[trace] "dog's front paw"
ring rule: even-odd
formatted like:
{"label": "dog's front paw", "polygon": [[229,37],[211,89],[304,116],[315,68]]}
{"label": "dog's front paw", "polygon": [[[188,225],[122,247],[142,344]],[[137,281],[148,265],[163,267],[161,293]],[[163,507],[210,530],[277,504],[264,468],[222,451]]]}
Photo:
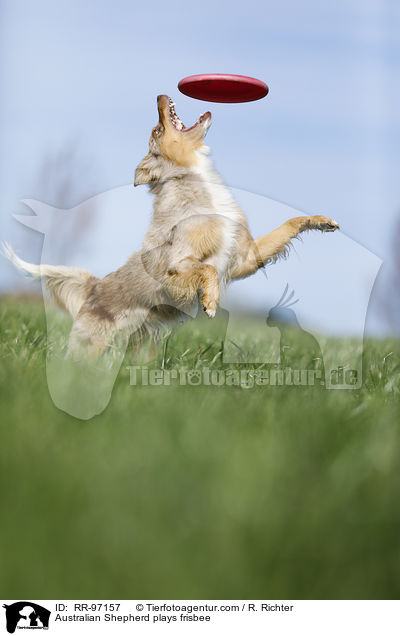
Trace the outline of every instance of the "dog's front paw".
{"label": "dog's front paw", "polygon": [[310,229],[316,229],[325,232],[332,232],[336,230],[340,229],[339,224],[334,220],[327,217],[320,215],[315,216],[311,216],[309,221],[309,225]]}
{"label": "dog's front paw", "polygon": [[210,300],[203,297],[202,302],[203,309],[207,315],[211,318],[214,318],[216,314],[217,304],[218,303],[214,300]]}

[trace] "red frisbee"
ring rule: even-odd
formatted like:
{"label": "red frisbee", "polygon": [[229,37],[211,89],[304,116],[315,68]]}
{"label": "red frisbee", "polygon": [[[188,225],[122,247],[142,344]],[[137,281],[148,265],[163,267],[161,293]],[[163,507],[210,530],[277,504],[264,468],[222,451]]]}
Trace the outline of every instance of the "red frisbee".
{"label": "red frisbee", "polygon": [[184,94],[193,98],[205,101],[227,103],[239,103],[252,101],[260,99],[264,97],[268,94],[269,89],[266,83],[258,79],[246,76],[227,74],[199,74],[183,78],[178,84],[178,89]]}

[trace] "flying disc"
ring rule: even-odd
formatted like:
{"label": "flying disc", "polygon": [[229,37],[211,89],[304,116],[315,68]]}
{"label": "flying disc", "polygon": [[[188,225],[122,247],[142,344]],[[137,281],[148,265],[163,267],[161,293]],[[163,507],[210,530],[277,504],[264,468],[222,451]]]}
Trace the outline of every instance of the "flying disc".
{"label": "flying disc", "polygon": [[178,84],[178,89],[184,94],[193,98],[205,101],[227,103],[239,103],[252,101],[261,99],[268,94],[269,89],[266,83],[258,79],[246,76],[227,74],[199,74],[183,78]]}

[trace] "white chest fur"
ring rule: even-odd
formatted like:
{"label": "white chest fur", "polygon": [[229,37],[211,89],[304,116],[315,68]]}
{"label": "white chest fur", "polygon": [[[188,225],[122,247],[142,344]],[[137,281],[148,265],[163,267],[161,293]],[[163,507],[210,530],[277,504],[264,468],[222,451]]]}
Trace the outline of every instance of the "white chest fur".
{"label": "white chest fur", "polygon": [[219,175],[213,167],[211,161],[202,151],[199,155],[196,171],[201,178],[204,186],[211,201],[211,205],[208,213],[220,217],[224,227],[222,242],[219,249],[210,257],[205,261],[217,269],[222,283],[226,278],[235,248],[239,226],[246,223],[244,214],[236,203],[231,193]]}

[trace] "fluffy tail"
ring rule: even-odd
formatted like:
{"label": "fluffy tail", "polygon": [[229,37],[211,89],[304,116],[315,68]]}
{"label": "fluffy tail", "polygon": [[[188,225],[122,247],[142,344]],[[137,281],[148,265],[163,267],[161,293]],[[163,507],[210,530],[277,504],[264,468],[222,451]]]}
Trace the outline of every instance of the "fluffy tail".
{"label": "fluffy tail", "polygon": [[23,271],[34,278],[44,278],[47,286],[59,306],[68,312],[75,319],[82,305],[85,301],[92,285],[97,279],[87,271],[73,267],[45,265],[37,265],[26,262],[19,258],[8,243],[3,243],[2,248],[4,256],[12,262],[15,267]]}

